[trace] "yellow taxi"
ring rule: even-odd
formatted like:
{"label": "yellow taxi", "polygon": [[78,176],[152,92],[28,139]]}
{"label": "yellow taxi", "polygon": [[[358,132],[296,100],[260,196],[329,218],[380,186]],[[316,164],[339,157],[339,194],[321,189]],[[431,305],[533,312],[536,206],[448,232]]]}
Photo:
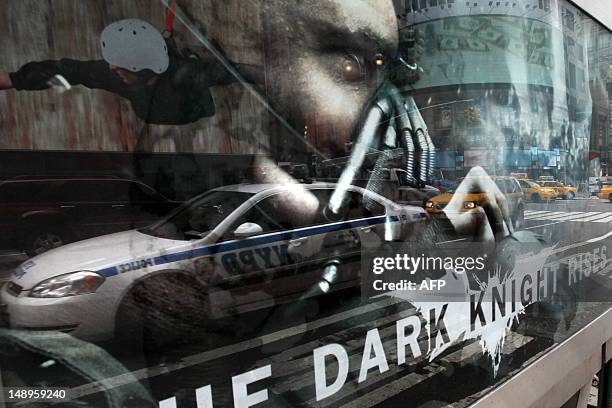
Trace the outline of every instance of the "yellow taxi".
{"label": "yellow taxi", "polygon": [[444,216],[444,209],[454,196],[457,189],[464,180],[475,181],[467,186],[467,192],[457,193],[461,202],[460,211],[465,212],[478,207],[486,207],[489,202],[490,193],[492,194],[496,185],[503,194],[509,207],[511,218],[515,228],[520,228],[524,221],[524,195],[517,179],[513,177],[501,176],[491,176],[489,177],[471,177],[463,179],[459,179],[456,185],[445,193],[433,197],[426,203],[425,208],[427,212],[433,216]]}
{"label": "yellow taxi", "polygon": [[574,198],[576,194],[576,188],[571,186],[567,186],[562,183],[558,181],[550,180],[541,180],[537,182],[541,187],[546,188],[550,188],[554,189],[557,193],[558,197],[570,200]]}
{"label": "yellow taxi", "polygon": [[603,187],[602,187],[599,193],[598,194],[599,198],[604,199],[608,199],[611,203],[612,201],[612,185],[607,186]]}
{"label": "yellow taxi", "polygon": [[543,187],[529,179],[517,179],[518,183],[519,183],[525,197],[525,200],[529,202],[538,202],[555,200],[558,196],[557,192],[554,188],[550,187]]}

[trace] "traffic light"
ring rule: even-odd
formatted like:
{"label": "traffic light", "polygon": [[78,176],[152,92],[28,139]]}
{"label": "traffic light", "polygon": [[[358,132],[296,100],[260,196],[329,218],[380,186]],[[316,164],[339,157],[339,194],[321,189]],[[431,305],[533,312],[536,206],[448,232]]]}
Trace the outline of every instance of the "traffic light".
{"label": "traffic light", "polygon": [[473,118],[474,122],[480,123],[481,119],[481,109],[478,107],[474,107],[473,110]]}
{"label": "traffic light", "polygon": [[408,28],[400,31],[400,55],[407,64],[412,65],[417,63],[425,50],[425,39],[419,30],[413,27]]}
{"label": "traffic light", "polygon": [[399,87],[413,84],[419,80],[423,69],[420,65],[420,59],[425,50],[425,38],[418,29],[411,26],[400,29],[399,45],[397,58],[393,63],[389,65],[390,69],[388,73],[390,81]]}
{"label": "traffic light", "polygon": [[481,119],[481,111],[479,107],[467,107],[464,111],[466,122],[470,124],[476,124],[480,123]]}

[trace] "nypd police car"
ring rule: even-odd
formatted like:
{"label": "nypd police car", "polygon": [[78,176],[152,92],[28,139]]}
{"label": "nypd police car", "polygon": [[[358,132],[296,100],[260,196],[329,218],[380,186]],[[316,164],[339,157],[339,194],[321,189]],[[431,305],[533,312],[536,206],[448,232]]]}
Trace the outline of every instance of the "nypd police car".
{"label": "nypd police car", "polygon": [[356,186],[349,186],[335,212],[329,210],[330,198],[337,186],[329,183],[291,184],[242,184],[214,189],[194,198],[151,226],[107,235],[63,246],[28,260],[16,269],[10,282],[2,288],[1,299],[6,308],[10,327],[34,330],[61,330],[89,340],[99,341],[121,336],[126,323],[134,320],[134,314],[125,313],[129,306],[138,305],[150,319],[158,319],[162,311],[169,322],[173,310],[183,313],[178,306],[197,303],[196,316],[215,319],[295,301],[319,281],[327,265],[333,264],[336,272],[327,289],[331,292],[359,285],[360,254],[363,249],[375,249],[389,241],[403,240],[423,226],[428,216],[422,208],[397,204],[375,193]]}

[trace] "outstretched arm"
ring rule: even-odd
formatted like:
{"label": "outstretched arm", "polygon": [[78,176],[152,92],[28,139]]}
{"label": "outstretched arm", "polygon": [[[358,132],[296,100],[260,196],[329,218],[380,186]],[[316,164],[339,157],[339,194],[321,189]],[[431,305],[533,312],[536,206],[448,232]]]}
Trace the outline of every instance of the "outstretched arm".
{"label": "outstretched arm", "polygon": [[[51,85],[49,81],[57,75],[61,75],[66,81],[72,85],[81,85],[91,88],[105,89],[113,92],[120,93],[123,86],[122,82],[111,73],[106,62],[102,61],[82,61],[67,59],[61,59],[27,63],[14,73],[7,74],[8,82],[13,87],[18,90],[39,90],[48,89]],[[2,87],[3,80],[0,77],[0,88],[7,89]]]}
{"label": "outstretched arm", "polygon": [[5,90],[14,88],[13,87],[13,85],[9,75],[7,72],[0,71],[0,90]]}

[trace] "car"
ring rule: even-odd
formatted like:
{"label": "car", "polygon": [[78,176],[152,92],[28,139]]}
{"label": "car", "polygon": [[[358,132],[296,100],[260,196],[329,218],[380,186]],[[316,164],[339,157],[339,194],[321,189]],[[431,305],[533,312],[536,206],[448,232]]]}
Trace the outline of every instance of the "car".
{"label": "car", "polygon": [[550,180],[539,180],[538,183],[541,187],[546,188],[550,188],[554,189],[557,193],[558,197],[564,199],[569,200],[573,199],[576,195],[577,189],[574,187],[568,185],[564,185],[564,184],[558,181]]}
{"label": "car", "polygon": [[393,168],[380,168],[375,172],[369,171],[366,179],[359,180],[355,180],[353,184],[365,187],[371,185],[376,187],[378,193],[391,200],[398,203],[423,207],[430,198],[440,194],[440,190],[433,186],[425,184],[418,186],[412,185],[409,181],[408,173],[403,169]]}
{"label": "car", "polygon": [[[371,189],[376,189],[376,192],[392,201],[406,205],[411,205],[423,207],[430,198],[440,194],[440,190],[433,186],[425,184],[419,185],[410,182],[407,171],[403,169],[393,168],[384,168],[380,167],[375,171],[367,169],[361,177],[357,177],[352,181],[353,185]],[[338,180],[338,176],[329,178],[317,179],[320,181],[326,181],[333,182]],[[332,169],[328,168],[325,170],[329,171]]]}
{"label": "car", "polygon": [[612,186],[605,186],[603,187],[602,187],[598,194],[599,198],[604,199],[608,199],[611,203],[612,201]]}
{"label": "car", "polygon": [[67,243],[91,237],[148,225],[178,206],[180,202],[169,200],[150,187],[138,181],[116,178],[49,177],[45,178],[34,177],[30,178],[18,178],[0,182],[0,245],[7,249],[20,249],[33,256]]}
{"label": "car", "polygon": [[600,177],[596,177],[590,176],[588,179],[588,191],[591,196],[598,196],[600,192],[600,190],[602,186],[602,182]]}
{"label": "car", "polygon": [[524,195],[526,201],[531,202],[538,202],[555,200],[558,195],[555,189],[551,187],[543,187],[539,185],[531,180],[527,179],[517,179],[518,183],[519,183]]}
{"label": "car", "polygon": [[[525,199],[520,185],[517,179],[513,177],[501,176],[493,176],[481,177],[469,177],[478,181],[476,189],[472,189],[467,193],[461,194],[460,200],[463,204],[460,210],[462,212],[467,212],[479,206],[485,206],[488,202],[488,197],[495,185],[504,194],[511,214],[511,219],[515,228],[519,229],[524,224],[524,215]],[[465,179],[460,179],[456,185],[445,193],[432,198],[426,203],[425,208],[430,215],[443,218],[445,215],[444,209],[454,196],[457,188]]]}
{"label": "car", "polygon": [[[176,331],[180,325],[177,320],[217,320],[298,300],[314,285],[329,286],[330,293],[360,285],[360,251],[379,247],[390,241],[404,240],[407,235],[418,235],[418,229],[427,225],[428,215],[422,208],[397,204],[377,194],[356,186],[350,186],[340,200],[331,195],[337,188],[336,184],[321,183],[291,184],[242,184],[216,188],[194,198],[149,227],[97,237],[50,250],[21,264],[1,293],[11,328],[38,330],[61,330],[87,340],[102,341],[131,332],[137,321],[153,339],[160,333],[159,322],[170,322],[166,333]],[[196,311],[192,319],[187,312],[171,313],[191,307]],[[147,306],[134,317],[135,303]],[[331,265],[335,275],[320,278]]]}

